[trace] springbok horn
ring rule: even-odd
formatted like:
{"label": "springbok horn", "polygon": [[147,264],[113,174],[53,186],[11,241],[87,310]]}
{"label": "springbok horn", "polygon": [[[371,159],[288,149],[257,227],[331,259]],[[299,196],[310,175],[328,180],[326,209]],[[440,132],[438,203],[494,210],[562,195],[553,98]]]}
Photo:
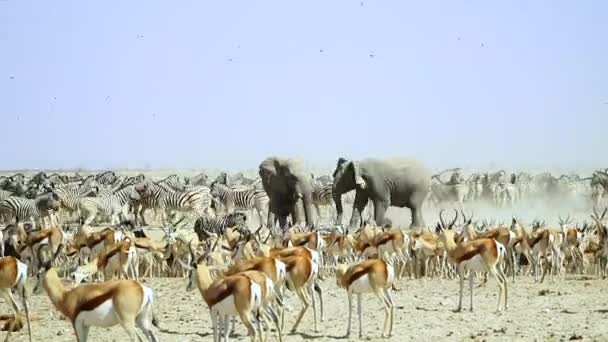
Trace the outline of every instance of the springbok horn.
{"label": "springbok horn", "polygon": [[450,228],[451,229],[456,222],[458,218],[458,210],[456,209],[454,209],[455,215],[454,219],[452,221],[449,226]]}
{"label": "springbok horn", "polygon": [[439,214],[440,224],[441,222],[441,227],[442,229],[446,229],[447,225],[446,227],[444,220],[443,219],[443,215],[444,209],[441,209]]}

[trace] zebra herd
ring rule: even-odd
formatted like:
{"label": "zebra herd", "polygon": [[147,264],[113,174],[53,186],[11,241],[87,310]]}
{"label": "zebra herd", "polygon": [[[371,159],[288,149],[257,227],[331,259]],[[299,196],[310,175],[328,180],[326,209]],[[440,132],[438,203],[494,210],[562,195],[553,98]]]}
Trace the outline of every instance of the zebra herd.
{"label": "zebra herd", "polygon": [[[583,178],[575,174],[568,175],[564,174],[558,177],[546,172],[535,175],[524,172],[508,174],[503,170],[492,173],[471,173],[466,179],[460,169],[449,169],[433,176],[429,200],[432,204],[439,205],[443,202],[451,202],[462,208],[466,202],[478,202],[482,201],[493,204],[499,207],[511,206],[523,200],[534,200],[552,198],[568,199],[581,198],[592,201],[598,207],[608,186],[608,175],[605,170],[597,170],[592,176]],[[449,180],[445,180],[441,177],[448,172],[452,172]]]}
{"label": "zebra herd", "polygon": [[[240,173],[229,176],[223,171],[212,182],[204,172],[192,177],[181,177],[175,174],[160,180],[155,181],[142,174],[131,176],[118,175],[112,171],[107,171],[85,177],[77,173],[71,175],[54,173],[49,175],[41,171],[30,178],[21,173],[8,176],[0,176],[0,220],[6,223],[13,221],[20,222],[29,221],[43,226],[66,222],[78,221],[86,225],[105,222],[115,225],[124,220],[133,220],[136,225],[147,226],[145,212],[152,209],[154,216],[164,226],[187,217],[198,227],[209,232],[220,230],[236,218],[226,216],[233,213],[256,213],[261,226],[266,222],[269,200],[259,178],[249,178]],[[454,202],[462,206],[468,202],[484,201],[500,206],[511,205],[520,200],[551,196],[582,196],[591,200],[598,208],[608,188],[608,173],[604,170],[597,170],[591,177],[582,178],[577,175],[562,175],[557,177],[547,173],[533,175],[523,172],[509,175],[503,170],[493,173],[473,173],[465,178],[460,169],[452,169],[433,175],[428,205],[440,206],[447,202]],[[325,175],[318,177],[311,175],[313,203],[319,218],[333,219],[332,177]],[[342,197],[346,204],[354,202],[354,190]],[[448,180],[441,179],[447,172],[453,172]],[[246,216],[239,216],[238,220],[247,220]]]}

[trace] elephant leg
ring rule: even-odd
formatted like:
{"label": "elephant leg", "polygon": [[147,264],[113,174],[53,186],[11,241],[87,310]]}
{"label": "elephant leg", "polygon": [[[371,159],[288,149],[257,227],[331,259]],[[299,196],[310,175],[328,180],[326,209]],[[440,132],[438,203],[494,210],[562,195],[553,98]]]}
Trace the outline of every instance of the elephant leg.
{"label": "elephant leg", "polygon": [[273,229],[275,225],[275,216],[273,212],[269,209],[267,215],[267,228],[269,229]]}
{"label": "elephant leg", "polygon": [[390,202],[387,200],[383,200],[381,201],[375,201],[374,204],[374,219],[377,225],[382,225],[386,224],[384,217],[387,210]]}
{"label": "elephant leg", "polygon": [[358,222],[362,222],[362,214],[365,208],[368,203],[368,196],[362,192],[358,191],[355,196],[355,200],[353,204],[353,208],[350,223],[350,227],[356,227]]}
{"label": "elephant leg", "polygon": [[298,206],[298,202],[296,202],[290,209],[290,213],[292,224],[296,224],[300,226],[305,226],[305,224],[303,221],[303,216],[304,216]]}
{"label": "elephant leg", "polygon": [[427,196],[426,192],[417,191],[411,194],[409,203],[408,207],[411,211],[411,223],[410,228],[419,227],[424,227],[425,223],[422,215],[423,209],[422,211],[424,201]]}
{"label": "elephant leg", "polygon": [[285,228],[287,220],[287,217],[282,215],[278,215],[277,217],[278,219],[278,223],[281,230],[283,230]]}

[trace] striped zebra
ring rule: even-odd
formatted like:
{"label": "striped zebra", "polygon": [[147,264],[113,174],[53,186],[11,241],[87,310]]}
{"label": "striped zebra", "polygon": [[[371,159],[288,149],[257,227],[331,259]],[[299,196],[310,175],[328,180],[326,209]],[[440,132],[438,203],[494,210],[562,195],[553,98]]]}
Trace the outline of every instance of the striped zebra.
{"label": "striped zebra", "polygon": [[184,177],[184,183],[187,185],[193,185],[206,186],[207,181],[208,177],[205,173],[201,173],[191,178],[187,177]]}
{"label": "striped zebra", "polygon": [[95,218],[99,214],[109,219],[111,225],[118,225],[122,220],[126,220],[127,213],[131,200],[139,200],[139,195],[135,190],[135,186],[128,186],[109,195],[105,195],[97,197],[84,197],[80,202],[80,210],[84,225],[89,225]]}
{"label": "striped zebra", "polygon": [[52,189],[53,194],[57,197],[60,203],[62,208],[70,215],[76,213],[78,218],[82,217],[81,216],[80,211],[80,201],[86,196],[93,194],[98,188],[90,185],[78,187],[62,186]]}
{"label": "striped zebra", "polygon": [[323,185],[317,184],[313,187],[312,196],[312,200],[317,212],[318,217],[320,218],[322,217],[320,209],[321,206],[325,207],[329,206],[331,208],[334,203],[332,195],[332,190],[333,184],[329,184]]}
{"label": "striped zebra", "polygon": [[[12,192],[6,190],[0,189],[0,202],[12,196]],[[5,221],[4,214],[0,213],[0,222],[4,222]]]}
{"label": "striped zebra", "polygon": [[252,211],[254,208],[258,214],[261,226],[265,225],[265,219],[269,206],[269,199],[265,191],[253,188],[241,189],[233,189],[226,185],[215,182],[211,184],[211,194],[221,205],[227,214],[237,211]]}
{"label": "striped zebra", "polygon": [[117,177],[114,171],[105,171],[95,176],[94,178],[97,182],[98,183],[104,185],[108,185],[112,184],[116,181]]}
{"label": "striped zebra", "polygon": [[174,174],[173,174],[157,182],[155,182],[159,185],[165,185],[176,191],[185,191],[185,188],[184,183],[181,182],[178,175]]}
{"label": "striped zebra", "polygon": [[1,201],[10,197],[11,197],[12,193],[9,191],[0,189],[0,201]]}
{"label": "striped zebra", "polygon": [[202,216],[197,219],[194,226],[194,230],[201,242],[209,238],[213,235],[222,236],[227,228],[235,228],[242,233],[248,232],[247,225],[247,218],[245,214],[236,212],[238,213],[231,213],[221,217],[216,217]]}
{"label": "striped zebra", "polygon": [[26,221],[43,223],[41,224],[44,225],[49,224],[54,225],[58,223],[54,214],[60,207],[59,202],[55,200],[52,193],[48,193],[38,197],[35,199],[30,199],[12,196],[1,201],[0,202],[0,214],[1,216],[14,218],[16,224]]}
{"label": "striped zebra", "polygon": [[140,197],[139,204],[140,202],[139,215],[144,223],[144,214],[146,209],[153,208],[159,209],[163,226],[167,226],[167,218],[171,215],[173,211],[178,211],[183,213],[187,211],[194,211],[197,215],[201,216],[207,213],[211,203],[211,197],[209,188],[202,186],[191,187],[185,191],[173,191],[168,187],[164,187],[158,184],[150,182],[146,182],[134,186]]}

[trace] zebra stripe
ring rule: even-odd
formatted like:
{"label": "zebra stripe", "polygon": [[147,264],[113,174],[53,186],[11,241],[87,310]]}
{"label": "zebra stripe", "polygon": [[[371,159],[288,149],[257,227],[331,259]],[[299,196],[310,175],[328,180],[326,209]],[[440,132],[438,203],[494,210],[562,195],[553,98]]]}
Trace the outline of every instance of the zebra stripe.
{"label": "zebra stripe", "polygon": [[106,171],[97,175],[96,175],[94,179],[100,184],[107,185],[112,184],[117,178],[117,177],[114,171]]}
{"label": "zebra stripe", "polygon": [[9,191],[4,190],[0,189],[0,201],[1,201],[10,197],[12,193]]}
{"label": "zebra stripe", "polygon": [[194,230],[201,242],[210,237],[210,234],[214,234],[218,236],[223,235],[226,229],[234,227],[241,232],[246,231],[246,215],[243,213],[232,213],[222,217],[216,217],[202,216],[197,219],[194,226]]}
{"label": "zebra stripe", "polygon": [[0,214],[9,216],[15,218],[16,223],[31,220],[36,220],[43,217],[53,216],[51,212],[57,207],[54,205],[59,203],[55,202],[54,204],[52,199],[45,195],[44,195],[34,199],[28,199],[20,197],[15,197],[13,196],[0,201]]}
{"label": "zebra stripe", "polygon": [[80,209],[83,214],[84,220],[84,224],[89,225],[98,213],[110,218],[110,224],[114,225],[119,223],[121,218],[120,215],[124,215],[128,204],[130,204],[131,200],[139,197],[133,186],[128,186],[109,195],[97,197],[86,197],[81,200],[80,205]]}
{"label": "zebra stripe", "polygon": [[186,191],[175,191],[169,190],[155,183],[145,183],[134,187],[141,197],[140,202],[142,207],[140,213],[143,219],[143,212],[148,208],[162,209],[165,213],[162,224],[166,224],[166,215],[169,215],[168,211],[174,210],[181,211],[188,211],[192,210],[202,216],[211,204],[211,197],[209,188],[202,186],[191,187]]}
{"label": "zebra stripe", "polygon": [[269,206],[269,198],[264,190],[252,188],[242,189],[235,190],[223,184],[217,183],[212,184],[211,195],[217,199],[223,207],[227,214],[236,211],[245,211],[256,210],[259,216],[260,224],[266,221],[264,218]]}
{"label": "zebra stripe", "polygon": [[313,204],[320,206],[333,205],[332,189],[333,185],[331,184],[326,185],[318,186],[313,188],[312,197]]}
{"label": "zebra stripe", "polygon": [[52,192],[56,195],[63,208],[69,211],[75,211],[79,209],[79,205],[82,198],[90,193],[94,190],[92,186],[88,185],[83,187],[59,187],[55,188]]}

